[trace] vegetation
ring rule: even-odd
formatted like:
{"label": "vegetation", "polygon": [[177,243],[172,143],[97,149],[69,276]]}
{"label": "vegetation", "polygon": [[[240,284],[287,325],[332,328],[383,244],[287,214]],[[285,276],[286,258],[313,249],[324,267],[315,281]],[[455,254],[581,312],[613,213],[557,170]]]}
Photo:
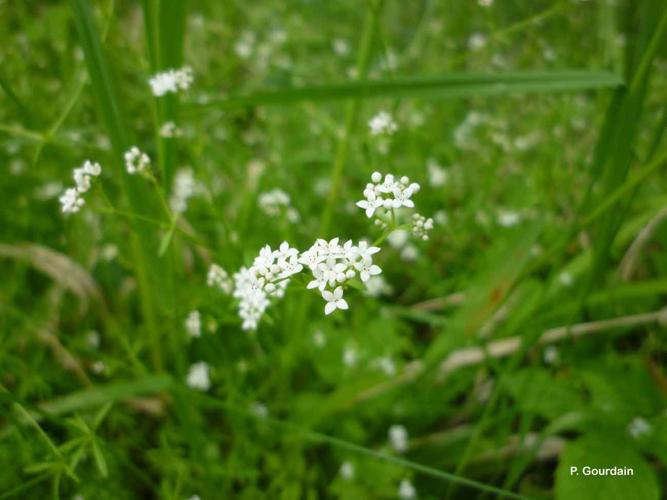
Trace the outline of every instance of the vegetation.
{"label": "vegetation", "polygon": [[459,2],[377,0],[206,1],[0,1],[0,161],[4,168],[0,182],[0,498],[343,498],[461,498],[658,499],[667,494],[667,308],[667,183],[663,174],[667,158],[667,8],[663,0],[483,0]]}

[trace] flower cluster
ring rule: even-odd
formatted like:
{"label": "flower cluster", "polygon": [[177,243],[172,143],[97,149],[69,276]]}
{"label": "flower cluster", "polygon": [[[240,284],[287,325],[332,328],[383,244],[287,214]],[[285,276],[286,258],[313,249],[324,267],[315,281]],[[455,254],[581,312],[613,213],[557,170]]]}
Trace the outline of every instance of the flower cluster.
{"label": "flower cluster", "polygon": [[[317,239],[311,247],[301,253],[284,241],[276,251],[266,245],[254,260],[252,266],[242,268],[233,275],[231,284],[226,272],[216,264],[210,267],[207,279],[209,286],[218,286],[225,291],[230,291],[238,303],[238,311],[244,330],[255,330],[262,316],[273,299],[282,297],[292,276],[307,268],[312,277],[307,284],[307,289],[317,289],[325,302],[324,311],[327,316],[338,309],[347,310],[349,305],[344,296],[345,289],[350,286],[366,285],[368,295],[377,296],[383,293],[388,293],[392,290],[380,277],[382,270],[374,261],[374,256],[381,249],[363,240],[355,244],[350,239],[342,243],[338,237],[329,240]],[[412,197],[419,189],[419,185],[404,176],[397,179],[391,174],[383,175],[376,171],[364,191],[365,199],[356,204],[365,210],[368,217],[375,215],[386,231],[379,241],[387,238],[392,244],[392,238],[402,233],[407,241],[410,227],[413,234],[423,239],[429,239],[427,234],[433,227],[433,220],[414,213],[411,224],[399,224],[399,216],[405,218],[402,211],[397,212],[401,207],[414,208]],[[260,195],[259,204],[269,213],[275,213],[289,204],[289,196],[279,189]],[[383,369],[387,372],[396,370],[389,359]],[[352,351],[345,361],[353,364],[355,356]],[[379,210],[383,210],[392,216],[387,218]]]}
{"label": "flower cluster", "polygon": [[375,136],[384,135],[392,135],[398,130],[398,126],[389,113],[385,111],[381,111],[373,116],[368,123],[371,135]]}
{"label": "flower cluster", "polygon": [[233,276],[234,286],[232,294],[239,302],[238,307],[238,313],[243,321],[242,328],[246,330],[255,330],[261,317],[268,306],[272,297],[280,298],[284,296],[285,290],[289,283],[289,278],[303,269],[302,264],[298,261],[299,253],[295,248],[290,247],[287,242],[283,242],[277,250],[273,250],[268,245],[261,249],[259,255],[255,258],[251,267],[247,268],[243,267]]}
{"label": "flower cluster", "polygon": [[175,213],[182,213],[186,211],[188,200],[196,193],[200,191],[200,187],[195,179],[192,169],[188,168],[181,168],[176,173],[174,181],[173,191],[169,201],[170,207]]}
{"label": "flower cluster", "polygon": [[174,138],[183,136],[183,132],[173,121],[169,121],[162,124],[159,131],[159,135],[164,138]]}
{"label": "flower cluster", "polygon": [[62,213],[77,213],[86,202],[81,195],[89,190],[91,186],[91,178],[101,175],[101,167],[98,163],[94,163],[86,160],[82,166],[73,170],[73,177],[76,187],[66,189],[63,195],[59,198],[62,208]]}
{"label": "flower cluster", "polygon": [[394,450],[399,453],[404,453],[408,448],[408,434],[407,430],[404,426],[400,425],[392,425],[389,429],[388,433],[389,439],[391,445]]}
{"label": "flower cluster", "polygon": [[373,263],[373,255],[381,250],[377,247],[370,246],[364,240],[355,245],[349,240],[340,246],[338,237],[328,241],[319,239],[306,251],[301,254],[299,261],[310,269],[313,279],[308,283],[307,288],[318,288],[326,302],[325,311],[327,315],[338,309],[348,309],[348,305],[344,298],[342,285],[347,281],[354,278],[358,275],[362,282],[368,281],[370,277],[381,273],[381,268]]}
{"label": "flower cluster", "polygon": [[186,383],[190,388],[203,391],[208,391],[210,387],[209,366],[206,362],[197,362],[190,366],[186,379]]}
{"label": "flower cluster", "polygon": [[297,222],[299,219],[299,214],[291,205],[291,200],[289,194],[280,189],[273,189],[273,190],[262,193],[258,196],[257,203],[261,210],[268,216],[275,217],[284,212],[290,222]]}
{"label": "flower cluster", "polygon": [[215,263],[210,266],[207,276],[207,285],[210,287],[217,286],[224,292],[228,294],[232,293],[232,283],[228,274],[222,267]]}
{"label": "flower cluster", "polygon": [[198,310],[192,310],[188,315],[185,322],[186,331],[190,337],[201,337],[201,316]]}
{"label": "flower cluster", "polygon": [[168,93],[174,93],[187,90],[191,85],[194,79],[192,69],[188,66],[178,69],[170,69],[155,75],[148,80],[151,87],[153,95],[157,97],[160,97]]}
{"label": "flower cluster", "polygon": [[136,146],[132,146],[124,155],[125,164],[127,172],[131,175],[147,172],[150,167],[151,162],[149,156],[143,152]]}
{"label": "flower cluster", "polygon": [[434,222],[432,218],[427,218],[420,214],[416,213],[413,215],[413,219],[412,232],[415,236],[424,240],[428,240],[429,238],[428,234],[433,228]]}
{"label": "flower cluster", "polygon": [[389,210],[403,207],[414,208],[414,203],[411,199],[412,195],[418,192],[420,188],[419,184],[415,183],[410,183],[410,179],[404,175],[398,180],[391,174],[385,175],[383,180],[382,174],[378,172],[374,172],[371,177],[372,182],[367,184],[363,192],[365,199],[356,203],[357,206],[365,210],[367,217],[371,218],[378,209],[383,208]]}

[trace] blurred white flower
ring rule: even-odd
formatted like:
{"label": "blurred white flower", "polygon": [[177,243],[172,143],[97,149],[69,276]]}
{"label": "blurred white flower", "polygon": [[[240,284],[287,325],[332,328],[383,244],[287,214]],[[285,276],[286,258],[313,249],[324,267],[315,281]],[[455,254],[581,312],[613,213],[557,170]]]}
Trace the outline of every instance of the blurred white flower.
{"label": "blurred white flower", "polygon": [[494,0],[478,0],[479,7],[480,6],[485,7],[489,7],[493,4]]}
{"label": "blurred white flower", "polygon": [[210,387],[209,366],[206,362],[196,362],[189,369],[186,380],[186,384],[191,388],[203,391],[208,391]]}
{"label": "blurred white flower", "polygon": [[332,46],[335,53],[342,56],[349,54],[349,46],[348,42],[344,39],[340,38],[335,38],[332,43]]}
{"label": "blurred white flower", "polygon": [[636,417],[628,424],[628,432],[633,439],[638,439],[643,436],[652,433],[652,426],[648,421],[641,417]]}
{"label": "blurred white flower", "polygon": [[173,188],[169,203],[172,210],[177,213],[184,213],[187,208],[188,200],[197,193],[201,191],[201,187],[197,182],[194,176],[192,169],[188,168],[180,168],[175,175]]}
{"label": "blurred white flower", "polygon": [[543,359],[546,364],[553,365],[559,362],[560,355],[558,349],[554,346],[547,346],[543,352]]}
{"label": "blurred white flower", "polygon": [[193,309],[188,315],[185,322],[185,327],[187,332],[190,337],[201,337],[201,317],[199,311]]}
{"label": "blurred white flower", "polygon": [[250,31],[246,30],[241,33],[239,38],[234,47],[235,52],[240,58],[245,59],[249,59],[254,51],[256,40],[255,34]]}
{"label": "blurred white flower", "polygon": [[558,282],[564,286],[570,286],[574,283],[574,279],[571,273],[567,272],[561,272],[558,276]]}
{"label": "blurred white flower", "polygon": [[220,288],[223,292],[227,294],[231,294],[232,290],[232,282],[227,272],[219,265],[214,263],[209,268],[207,275],[207,284],[209,287],[216,286]]}
{"label": "blurred white flower", "polygon": [[296,222],[299,217],[298,213],[291,205],[291,198],[286,192],[280,189],[273,189],[273,190],[262,193],[258,196],[257,202],[259,207],[265,214],[273,217],[278,216],[282,213],[285,213],[291,222]]}
{"label": "blurred white flower", "polygon": [[393,360],[389,356],[385,356],[377,359],[377,365],[380,370],[388,376],[393,376],[396,372],[396,366]]}
{"label": "blurred white flower", "polygon": [[439,187],[443,186],[448,182],[449,175],[448,171],[436,163],[431,159],[427,164],[427,169],[428,173],[429,183],[432,187]]}
{"label": "blurred white flower", "polygon": [[86,338],[86,342],[90,348],[96,350],[99,348],[100,344],[100,337],[99,333],[95,330],[90,330]]}
{"label": "blurred white flower", "polygon": [[372,136],[387,135],[392,135],[398,130],[398,126],[390,114],[385,111],[380,111],[369,120],[368,125]]}
{"label": "blurred white flower", "polygon": [[354,347],[346,346],[343,352],[343,361],[344,365],[348,367],[352,367],[356,365],[358,356],[357,351]]}
{"label": "blurred white flower", "polygon": [[366,288],[364,292],[365,295],[370,297],[377,298],[383,295],[388,295],[392,293],[392,287],[387,283],[383,277],[378,275],[379,276],[372,276],[365,282]]}
{"label": "blurred white flower", "polygon": [[400,255],[401,259],[408,262],[413,262],[417,260],[419,256],[419,251],[417,247],[411,244],[408,244],[401,250]]}
{"label": "blurred white flower", "polygon": [[101,375],[106,371],[106,365],[103,361],[99,360],[94,362],[91,366],[92,371],[96,374]]}
{"label": "blurred white flower", "polygon": [[409,232],[403,229],[399,229],[392,232],[387,238],[388,243],[395,249],[401,249],[406,245],[409,240]]}
{"label": "blurred white flower", "polygon": [[497,211],[497,222],[500,226],[505,227],[512,227],[517,225],[521,220],[521,216],[519,212],[503,209]]}
{"label": "blurred white flower", "polygon": [[475,51],[482,49],[486,45],[487,41],[486,36],[480,33],[473,33],[470,37],[468,41],[468,49]]}
{"label": "blurred white flower", "polygon": [[62,206],[62,212],[67,214],[71,213],[75,213],[79,211],[81,207],[85,204],[85,200],[80,196],[80,192],[75,188],[67,188],[64,193],[59,199]]}
{"label": "blurred white flower", "polygon": [[251,402],[250,409],[251,413],[260,418],[266,418],[269,414],[267,406],[262,403],[258,401]]}
{"label": "blurred white flower", "polygon": [[412,483],[408,479],[404,479],[400,482],[398,494],[400,500],[413,500],[417,498],[416,490]]}
{"label": "blurred white flower", "polygon": [[131,175],[138,173],[145,173],[150,167],[151,162],[148,155],[140,150],[137,146],[132,146],[129,150],[125,152],[124,156],[126,171]]}
{"label": "blurred white flower", "polygon": [[353,464],[348,461],[345,461],[341,466],[340,470],[340,474],[343,479],[348,480],[348,481],[353,479],[355,475],[355,469],[353,465]]}
{"label": "blurred white flower", "polygon": [[396,452],[401,453],[405,452],[408,447],[408,434],[407,430],[404,426],[400,425],[392,425],[389,429],[388,433],[389,437],[389,441],[392,447]]}
{"label": "blurred white flower", "polygon": [[179,69],[171,69],[158,73],[149,79],[149,83],[151,87],[153,96],[160,97],[168,93],[175,93],[179,91],[183,91],[188,90],[192,83],[194,78],[192,70],[189,66],[185,66]]}
{"label": "blurred white flower", "polygon": [[183,134],[182,130],[172,121],[169,121],[162,124],[159,131],[159,135],[164,138],[172,138],[181,137]]}

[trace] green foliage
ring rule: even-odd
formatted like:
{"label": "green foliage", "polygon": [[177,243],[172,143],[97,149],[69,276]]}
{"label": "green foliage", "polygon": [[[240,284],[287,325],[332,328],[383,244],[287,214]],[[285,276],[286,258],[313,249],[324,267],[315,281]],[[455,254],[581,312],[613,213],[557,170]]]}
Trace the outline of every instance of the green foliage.
{"label": "green foliage", "polygon": [[[418,498],[658,499],[667,493],[667,311],[666,60],[667,9],[662,1],[492,1],[302,0],[261,2],[30,0],[0,4],[0,166],[0,498],[305,498],[396,498],[414,487]],[[385,282],[374,295],[358,275],[345,284],[349,309],[325,315],[319,291],[306,289],[310,276],[294,275],[283,299],[273,301],[255,332],[242,330],[235,299],[206,280],[213,262],[231,274],[252,263],[260,248],[286,241],[303,252],[318,237],[374,241],[382,250],[373,257]],[[421,185],[414,210],[437,221],[427,242],[410,235],[411,222],[390,211],[382,223],[407,230],[405,237],[375,225],[355,205],[373,171],[407,176]],[[72,170],[88,158],[103,165],[78,213],[61,215],[58,198],[72,183]],[[187,65],[193,68],[194,82],[190,90],[155,97],[148,82],[153,74]],[[153,162],[147,175],[129,175],[123,155],[136,144]],[[398,127],[392,135],[372,134],[368,123],[380,110],[391,114]],[[631,467],[633,476],[584,476],[583,467]],[[287,193],[290,202],[271,211],[262,200],[276,188]],[[197,362],[208,368],[205,392],[190,371]],[[178,192],[190,189],[184,207],[175,209]],[[402,448],[390,434],[407,430]]]}

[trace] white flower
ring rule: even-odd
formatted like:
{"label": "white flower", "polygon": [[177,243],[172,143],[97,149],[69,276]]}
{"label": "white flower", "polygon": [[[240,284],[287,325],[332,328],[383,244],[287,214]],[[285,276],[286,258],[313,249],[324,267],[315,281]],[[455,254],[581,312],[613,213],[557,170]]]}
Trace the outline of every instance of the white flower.
{"label": "white flower", "polygon": [[198,192],[202,190],[196,181],[191,168],[181,168],[175,174],[172,194],[169,203],[172,210],[177,213],[182,213],[186,211],[188,200]]}
{"label": "white flower", "polygon": [[387,174],[382,181],[382,175],[378,172],[374,172],[371,177],[372,182],[367,184],[363,192],[364,199],[357,202],[356,205],[365,210],[367,217],[371,218],[379,208],[383,208],[387,210],[398,209],[402,207],[414,208],[414,203],[410,198],[419,191],[420,187],[418,183],[410,183],[409,177],[403,176],[398,180],[391,174]]}
{"label": "white flower", "polygon": [[261,193],[258,197],[257,202],[260,209],[268,216],[274,217],[285,214],[290,222],[296,222],[301,218],[295,208],[291,206],[291,200],[289,195],[284,191],[280,189],[273,189],[273,190]]}
{"label": "white flower", "polygon": [[232,290],[232,283],[227,272],[219,265],[214,263],[210,267],[207,274],[207,284],[209,287],[216,286],[220,288],[225,294],[230,294]]}
{"label": "white flower", "polygon": [[96,374],[100,375],[104,373],[106,370],[106,365],[103,361],[99,360],[94,362],[91,366],[92,371]]}
{"label": "white flower", "polygon": [[174,93],[187,90],[191,85],[194,79],[192,70],[189,66],[185,66],[179,69],[170,69],[159,73],[150,78],[149,82],[154,96],[160,97],[168,93]]}
{"label": "white flower", "polygon": [[365,283],[366,287],[365,294],[370,297],[377,298],[383,295],[387,295],[392,293],[392,287],[385,281],[383,277],[378,275],[379,276],[371,276]]}
{"label": "white flower", "polygon": [[190,337],[201,337],[201,319],[199,311],[193,309],[188,315],[185,322],[185,327],[187,332]]}
{"label": "white flower", "polygon": [[95,330],[91,330],[88,334],[86,340],[87,345],[92,349],[96,350],[99,348],[100,344],[100,337],[99,333]]}
{"label": "white flower", "polygon": [[303,267],[299,261],[299,251],[289,246],[288,242],[283,242],[278,249],[274,251],[267,245],[261,249],[250,268],[241,268],[233,277],[234,285],[232,294],[238,301],[238,312],[243,322],[241,327],[245,330],[255,330],[262,315],[270,303],[269,299],[283,297],[291,276],[301,271]]}
{"label": "white flower", "polygon": [[341,38],[337,38],[333,40],[332,45],[334,52],[339,55],[345,55],[349,53],[349,46],[346,40]]}
{"label": "white flower", "polygon": [[470,37],[468,41],[468,48],[474,51],[482,49],[486,44],[487,40],[485,35],[480,33],[473,33]]}
{"label": "white flower", "polygon": [[383,201],[381,198],[377,198],[376,192],[370,192],[365,200],[361,200],[356,203],[357,207],[364,209],[367,217],[370,218],[372,217],[376,209],[383,206]]}
{"label": "white flower", "polygon": [[348,481],[353,479],[355,475],[355,469],[352,463],[345,461],[341,466],[340,470],[340,474],[343,479],[348,480]]}
{"label": "white flower", "polygon": [[396,366],[393,360],[388,356],[383,356],[385,357],[378,358],[376,362],[379,369],[388,376],[393,376],[396,372]]}
{"label": "white flower", "polygon": [[209,368],[208,364],[205,362],[198,362],[190,366],[186,380],[186,384],[191,388],[203,391],[208,391],[210,387]]}
{"label": "white flower", "polygon": [[407,430],[404,426],[400,425],[392,425],[389,429],[388,434],[390,443],[392,447],[396,452],[401,453],[405,452],[408,447],[408,434]]}
{"label": "white flower", "polygon": [[162,124],[159,131],[159,135],[164,138],[170,138],[181,137],[183,133],[181,129],[172,121],[170,121]]}
{"label": "white flower", "polygon": [[366,282],[373,276],[379,275],[382,271],[380,267],[372,263],[371,258],[367,258],[362,260],[355,264],[356,269],[359,271],[359,275],[362,282]]}
{"label": "white flower", "polygon": [[251,413],[260,418],[266,418],[269,413],[267,406],[260,402],[256,401],[251,403],[250,408]]}
{"label": "white flower", "polygon": [[345,366],[350,367],[354,366],[357,362],[358,356],[357,350],[353,347],[349,346],[344,349],[343,356],[343,362]]}
{"label": "white flower", "polygon": [[62,213],[74,213],[78,212],[85,203],[84,199],[80,195],[79,191],[75,188],[69,188],[65,190],[65,192],[59,199],[62,206]]}
{"label": "white flower", "polygon": [[635,439],[637,439],[652,432],[652,427],[650,423],[641,417],[636,417],[628,424],[628,433]]}
{"label": "white flower", "polygon": [[66,189],[63,195],[59,198],[62,208],[62,213],[76,213],[85,204],[85,200],[80,196],[91,188],[91,178],[99,176],[102,170],[100,164],[86,160],[81,167],[73,169],[73,177],[76,187]]}
{"label": "white flower", "polygon": [[559,359],[559,354],[558,349],[554,346],[547,346],[543,352],[543,358],[545,363],[551,365],[558,363]]}
{"label": "white flower", "polygon": [[409,236],[410,236],[408,231],[403,229],[399,229],[392,232],[387,238],[388,243],[395,249],[401,249],[406,245],[409,240]]}
{"label": "white flower", "polygon": [[429,239],[428,233],[433,229],[434,223],[433,218],[426,218],[420,214],[415,213],[413,216],[413,221],[412,232],[415,236],[425,240]]}
{"label": "white flower", "polygon": [[124,155],[126,170],[130,175],[146,172],[150,165],[150,159],[147,154],[142,152],[138,147],[132,146]]}
{"label": "white flower", "polygon": [[400,500],[413,500],[417,498],[416,490],[412,483],[408,479],[404,479],[400,482],[398,494]]}
{"label": "white flower", "polygon": [[432,187],[439,187],[444,186],[447,182],[449,178],[449,174],[447,170],[440,166],[432,160],[428,162],[427,167],[429,183]]}
{"label": "white flower", "polygon": [[398,127],[390,114],[385,111],[381,111],[371,118],[368,124],[372,136],[385,135],[391,135],[397,131]]}
{"label": "white flower", "polygon": [[234,48],[236,54],[243,59],[248,59],[252,54],[254,50],[255,42],[255,34],[252,32],[247,30],[242,33]]}
{"label": "white flower", "polygon": [[347,310],[349,306],[343,297],[343,290],[340,286],[335,288],[333,292],[326,290],[322,290],[322,296],[327,302],[325,306],[325,314],[328,315],[335,311],[336,309]]}
{"label": "white flower", "polygon": [[350,247],[350,254],[352,258],[358,258],[364,260],[371,259],[373,255],[380,251],[379,247],[370,246],[366,241],[360,241],[356,247]]}
{"label": "white flower", "polygon": [[494,0],[478,0],[478,5],[482,7],[490,7],[493,3]]}
{"label": "white flower", "polygon": [[569,286],[573,285],[574,279],[571,273],[567,272],[563,272],[558,275],[558,282],[565,286]]}
{"label": "white flower", "polygon": [[417,247],[411,244],[407,245],[401,250],[400,255],[401,259],[408,262],[412,262],[416,261],[419,256],[419,251]]}
{"label": "white flower", "polygon": [[500,209],[497,214],[497,221],[500,226],[505,227],[511,227],[517,225],[521,221],[521,217],[519,213],[515,211]]}

